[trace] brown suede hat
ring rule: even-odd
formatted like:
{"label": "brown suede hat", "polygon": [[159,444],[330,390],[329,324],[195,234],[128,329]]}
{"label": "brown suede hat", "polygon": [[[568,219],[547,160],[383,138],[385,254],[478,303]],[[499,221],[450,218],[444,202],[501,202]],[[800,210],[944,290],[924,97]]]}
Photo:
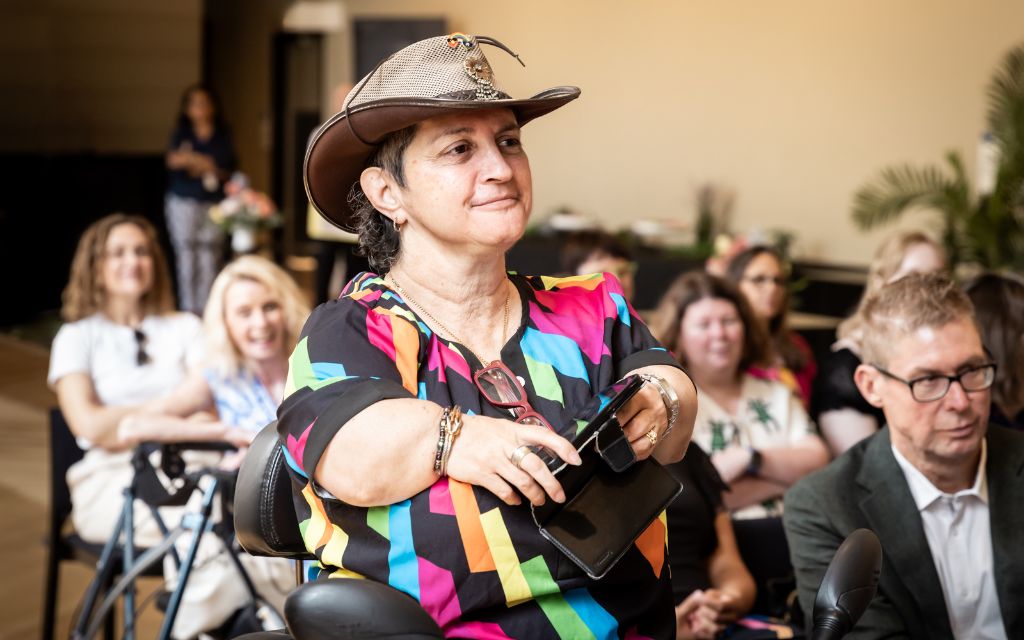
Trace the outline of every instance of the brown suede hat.
{"label": "brown suede hat", "polygon": [[509,108],[513,111],[520,126],[577,98],[581,93],[577,87],[566,86],[549,89],[526,99],[513,99],[497,87],[492,70],[481,49],[480,44],[490,44],[501,48],[517,58],[508,48],[491,38],[456,33],[419,41],[393,54],[356,85],[346,98],[343,110],[332,117],[315,132],[308,146],[304,163],[304,182],[309,201],[326,220],[347,231],[355,231],[348,196],[352,186],[358,180],[369,158],[386,135],[437,115],[459,109]]}

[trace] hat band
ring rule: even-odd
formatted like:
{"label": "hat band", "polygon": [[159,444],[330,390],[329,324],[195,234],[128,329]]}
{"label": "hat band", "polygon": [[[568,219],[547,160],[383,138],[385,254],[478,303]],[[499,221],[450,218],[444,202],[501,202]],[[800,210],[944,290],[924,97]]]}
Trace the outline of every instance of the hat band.
{"label": "hat band", "polygon": [[[474,101],[485,102],[489,100],[477,100],[478,90],[470,89],[443,94],[436,96],[436,99],[459,101]],[[511,99],[511,96],[501,91],[494,91],[495,96],[492,100],[507,99]]]}

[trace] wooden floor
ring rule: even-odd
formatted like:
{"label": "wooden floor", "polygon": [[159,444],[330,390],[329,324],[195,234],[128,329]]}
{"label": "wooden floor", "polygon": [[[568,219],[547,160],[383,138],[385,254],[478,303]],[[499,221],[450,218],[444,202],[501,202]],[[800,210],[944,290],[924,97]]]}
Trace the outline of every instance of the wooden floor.
{"label": "wooden floor", "polygon": [[[57,402],[45,383],[49,354],[44,347],[0,335],[0,640],[36,639],[41,637],[41,623],[45,558],[44,535],[49,494],[48,441],[47,410]],[[70,561],[61,566],[57,638],[66,638],[74,611],[92,575],[90,568]],[[159,628],[159,615],[150,608],[144,612],[138,631],[138,638],[154,638]],[[158,584],[152,578],[139,585],[144,592],[151,592]]]}

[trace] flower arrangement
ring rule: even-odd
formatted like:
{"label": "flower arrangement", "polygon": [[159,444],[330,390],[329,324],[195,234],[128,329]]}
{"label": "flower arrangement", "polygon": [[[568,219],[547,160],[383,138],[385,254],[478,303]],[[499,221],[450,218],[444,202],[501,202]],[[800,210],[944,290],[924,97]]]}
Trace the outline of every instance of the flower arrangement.
{"label": "flower arrangement", "polygon": [[224,187],[226,198],[211,208],[209,214],[212,221],[229,233],[239,227],[262,228],[277,227],[281,222],[281,217],[272,201],[265,193],[249,188],[248,179],[244,174],[235,173]]}
{"label": "flower arrangement", "polygon": [[236,172],[224,186],[225,199],[210,208],[209,214],[210,220],[232,235],[232,248],[237,252],[242,253],[252,251],[255,247],[256,241],[255,232],[259,229],[277,227],[283,222],[281,216],[272,200],[265,193],[254,190],[249,185],[248,179],[244,174]]}

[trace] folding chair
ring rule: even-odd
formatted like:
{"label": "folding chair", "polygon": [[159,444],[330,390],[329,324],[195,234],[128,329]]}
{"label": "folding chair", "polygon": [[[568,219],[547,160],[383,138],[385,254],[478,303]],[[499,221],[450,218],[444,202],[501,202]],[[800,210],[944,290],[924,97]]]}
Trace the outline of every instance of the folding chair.
{"label": "folding chair", "polygon": [[[44,585],[43,631],[42,638],[49,640],[55,637],[57,595],[59,590],[60,563],[69,560],[81,562],[95,568],[104,545],[85,541],[74,532],[65,533],[64,529],[72,509],[70,492],[66,479],[68,469],[83,458],[85,453],[79,446],[59,408],[52,407],[49,414],[50,442],[50,510],[46,542],[47,546],[46,579]],[[104,621],[104,637],[108,640],[114,639],[114,616],[110,615]],[[110,573],[103,581],[103,588],[110,588],[117,576]],[[151,577],[162,577],[162,567],[155,567],[144,575]]]}

